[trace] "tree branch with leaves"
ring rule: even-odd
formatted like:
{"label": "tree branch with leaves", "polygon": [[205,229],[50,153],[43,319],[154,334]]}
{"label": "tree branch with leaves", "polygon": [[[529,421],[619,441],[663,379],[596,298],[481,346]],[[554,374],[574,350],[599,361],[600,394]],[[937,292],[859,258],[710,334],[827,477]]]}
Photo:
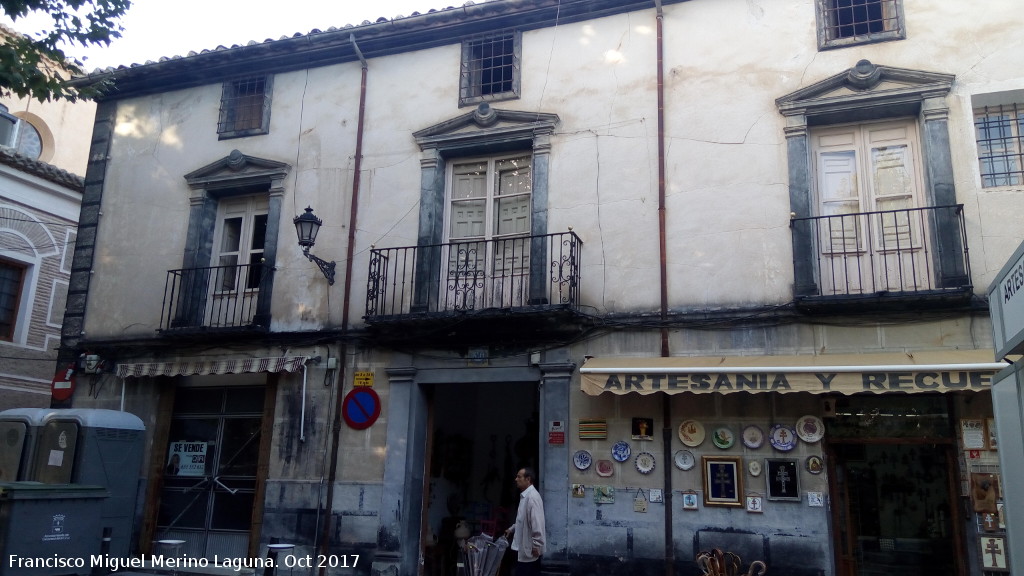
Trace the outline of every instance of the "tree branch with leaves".
{"label": "tree branch with leaves", "polygon": [[71,85],[70,78],[84,74],[84,63],[77,58],[69,57],[64,50],[65,46],[109,45],[112,40],[120,37],[123,29],[119,22],[131,5],[131,0],[0,0],[0,7],[15,24],[32,12],[44,12],[52,18],[52,26],[32,36],[20,34],[0,36],[0,94],[34,98],[40,101],[92,99],[101,93],[108,84],[96,83]]}

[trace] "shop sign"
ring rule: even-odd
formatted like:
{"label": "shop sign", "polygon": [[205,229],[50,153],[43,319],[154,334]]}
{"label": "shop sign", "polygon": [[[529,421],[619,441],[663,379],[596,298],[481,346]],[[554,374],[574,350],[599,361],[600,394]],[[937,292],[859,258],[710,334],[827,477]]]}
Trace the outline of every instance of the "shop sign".
{"label": "shop sign", "polygon": [[1000,271],[988,290],[988,298],[995,342],[995,358],[1003,358],[1011,354],[1020,354],[1024,347],[1024,243],[1022,243]]}

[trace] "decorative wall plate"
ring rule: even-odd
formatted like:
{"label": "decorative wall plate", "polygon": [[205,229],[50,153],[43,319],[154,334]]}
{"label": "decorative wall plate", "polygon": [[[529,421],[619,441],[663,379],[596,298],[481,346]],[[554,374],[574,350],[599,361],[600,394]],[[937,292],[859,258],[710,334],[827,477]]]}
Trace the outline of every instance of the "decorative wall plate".
{"label": "decorative wall plate", "polygon": [[585,450],[578,450],[573,457],[573,462],[577,469],[582,470],[588,469],[592,463],[592,457],[589,451]]}
{"label": "decorative wall plate", "polygon": [[748,463],[748,471],[750,475],[755,477],[760,475],[762,470],[761,463],[757,460],[750,460]]}
{"label": "decorative wall plate", "polygon": [[823,461],[821,456],[815,455],[811,455],[806,459],[805,464],[806,469],[809,473],[817,475],[822,473],[824,469]]}
{"label": "decorative wall plate", "polygon": [[795,447],[798,437],[793,429],[783,424],[776,424],[770,428],[769,437],[769,441],[772,447],[780,451],[790,451]]}
{"label": "decorative wall plate", "polygon": [[731,448],[735,442],[735,436],[731,429],[723,426],[715,429],[712,434],[712,441],[717,448],[724,449]]}
{"label": "decorative wall plate", "polygon": [[695,465],[695,457],[689,450],[678,450],[674,456],[674,462],[677,468],[684,471],[692,469]]}
{"label": "decorative wall plate", "polygon": [[636,457],[635,462],[635,466],[638,471],[643,474],[649,474],[655,469],[655,457],[650,452],[641,452]]}
{"label": "decorative wall plate", "polygon": [[697,447],[704,441],[706,432],[703,425],[699,422],[695,420],[686,420],[680,424],[678,431],[678,436],[683,444],[690,447]]}
{"label": "decorative wall plate", "polygon": [[611,477],[614,473],[614,464],[609,460],[602,459],[597,461],[596,471],[598,476],[605,477]]}
{"label": "decorative wall plate", "polygon": [[762,447],[764,440],[764,434],[761,428],[755,425],[750,425],[745,427],[742,433],[742,440],[745,447],[752,449],[756,449]]}
{"label": "decorative wall plate", "polygon": [[800,439],[807,443],[815,443],[819,441],[823,438],[825,431],[824,422],[816,416],[810,415],[806,415],[797,420],[796,427],[796,432]]}
{"label": "decorative wall plate", "polygon": [[614,459],[619,462],[625,462],[630,458],[631,452],[629,444],[624,441],[618,441],[611,447],[611,454]]}

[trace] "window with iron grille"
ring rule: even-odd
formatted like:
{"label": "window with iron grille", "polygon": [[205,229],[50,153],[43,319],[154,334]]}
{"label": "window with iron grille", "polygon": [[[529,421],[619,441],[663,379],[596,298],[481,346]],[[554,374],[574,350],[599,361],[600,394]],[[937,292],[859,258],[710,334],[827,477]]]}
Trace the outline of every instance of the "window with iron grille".
{"label": "window with iron grille", "polygon": [[8,261],[0,260],[0,341],[12,341],[14,337],[20,305],[21,294],[25,272],[25,267]]}
{"label": "window with iron grille", "polygon": [[819,49],[833,48],[889,40],[902,39],[906,37],[903,19],[902,0],[817,0],[818,35]]}
{"label": "window with iron grille", "polygon": [[473,37],[465,40],[462,45],[462,55],[460,89],[460,105],[468,105],[486,101],[513,99],[519,97],[520,69],[520,32],[513,31]]}
{"label": "window with iron grille", "polygon": [[975,110],[975,124],[978,149],[982,187],[1012,186],[1024,184],[1024,106],[1013,104],[984,107]]}
{"label": "window with iron grille", "polygon": [[272,87],[273,76],[254,76],[228,81],[223,85],[218,127],[218,132],[220,139],[266,134],[269,130]]}

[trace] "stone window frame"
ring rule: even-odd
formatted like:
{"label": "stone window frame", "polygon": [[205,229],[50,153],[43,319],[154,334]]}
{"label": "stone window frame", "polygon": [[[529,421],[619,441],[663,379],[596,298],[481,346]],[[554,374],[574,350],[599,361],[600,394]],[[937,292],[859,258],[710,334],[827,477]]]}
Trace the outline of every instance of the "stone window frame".
{"label": "stone window frame", "polygon": [[[861,60],[853,67],[814,84],[776,99],[777,108],[786,120],[784,131],[786,137],[790,207],[791,218],[814,217],[816,209],[812,179],[813,171],[808,129],[815,127],[905,117],[916,117],[921,134],[922,171],[925,179],[925,200],[928,206],[944,206],[957,204],[948,124],[949,110],[947,99],[955,79],[954,75],[876,65],[867,60]],[[963,253],[955,247],[962,246],[961,231],[954,218],[948,215],[936,219],[933,245],[941,244],[944,248],[936,251],[943,258],[935,263],[938,288],[964,287],[970,284]],[[794,297],[817,296],[818,290],[813,259],[814,241],[809,229],[793,233]]]}
{"label": "stone window frame", "polygon": [[[454,159],[493,155],[509,152],[532,152],[531,236],[542,236],[548,233],[548,185],[552,134],[559,118],[554,114],[493,109],[486,103],[481,103],[476,110],[416,132],[412,135],[422,151],[421,164],[420,212],[417,246],[441,245],[445,240],[447,164]],[[426,258],[417,261],[413,310],[426,310],[431,299],[438,296],[429,291],[429,279],[440,274],[439,263]],[[531,245],[530,272],[530,302],[543,300],[545,261],[542,243],[534,241]]]}
{"label": "stone window frame", "polygon": [[[815,0],[817,40],[819,50],[825,50],[895,40],[901,40],[906,38],[906,29],[903,5],[903,0],[861,0],[862,4],[874,4],[879,6],[884,13],[880,20],[884,29],[880,31],[870,32],[848,36],[840,36],[836,30],[842,26],[834,22],[839,11],[848,8],[853,10],[853,6],[836,6],[841,0]],[[854,24],[863,24],[863,22],[858,22]]]}
{"label": "stone window frame", "polygon": [[[187,233],[182,265],[183,269],[207,267],[212,265],[213,248],[219,203],[222,199],[240,196],[266,193],[268,197],[267,225],[263,257],[265,264],[273,269],[275,265],[284,193],[284,182],[291,168],[289,164],[246,155],[235,149],[227,156],[183,176],[191,191]],[[269,327],[270,319],[270,309],[273,293],[273,281],[260,291],[254,323],[260,326]]]}

